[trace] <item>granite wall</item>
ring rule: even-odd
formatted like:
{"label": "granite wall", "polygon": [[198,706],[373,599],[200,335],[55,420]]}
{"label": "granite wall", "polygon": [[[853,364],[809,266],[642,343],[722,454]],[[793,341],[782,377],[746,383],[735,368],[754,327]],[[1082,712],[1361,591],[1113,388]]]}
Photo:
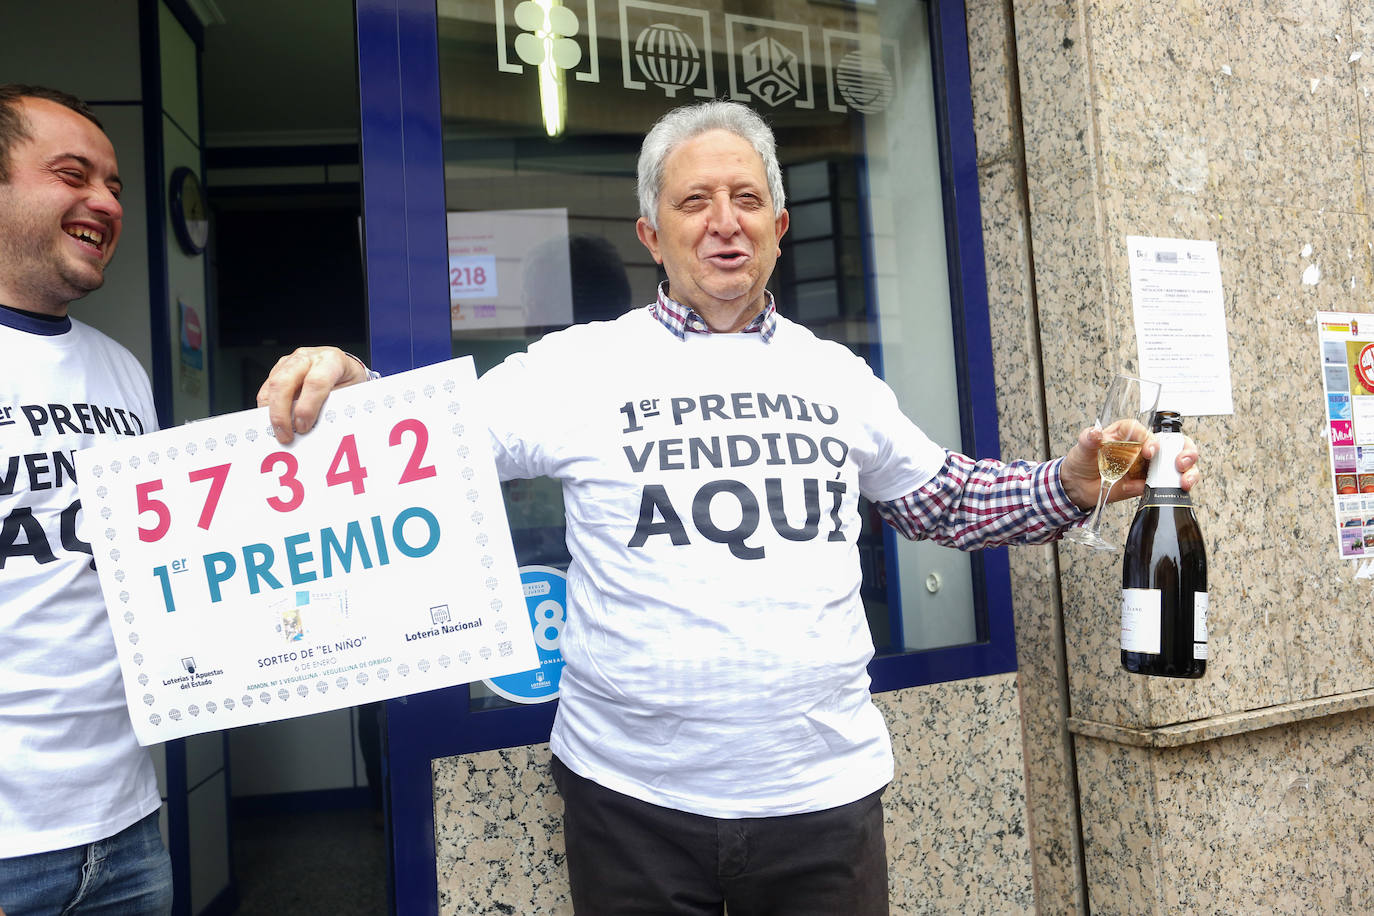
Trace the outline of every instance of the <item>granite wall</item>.
{"label": "granite wall", "polygon": [[[1125,236],[1142,235],[1216,240],[1221,257],[1235,415],[1187,419],[1185,428],[1202,446],[1208,475],[1197,511],[1209,544],[1211,658],[1205,679],[1180,682],[1127,676],[1117,667],[1119,561],[1063,545],[1046,601],[1037,565],[1017,595],[1022,697],[1027,707],[1027,782],[1039,911],[1104,913],[1369,912],[1374,883],[1369,868],[1374,819],[1368,797],[1374,645],[1369,632],[1370,590],[1336,554],[1315,310],[1364,311],[1374,272],[1374,242],[1366,191],[1374,4],[1334,0],[1140,2],[1136,0],[982,3],[969,4],[971,48],[989,33],[976,79],[986,238],[990,293],[1006,295],[1007,322],[1028,320],[1031,340],[1002,341],[997,355],[1009,365],[1039,356],[1044,427],[1052,444],[1083,424],[1111,369],[1137,366]],[[1022,210],[998,205],[1014,175],[1023,183]],[[1062,811],[1077,792],[1081,842]],[[1109,513],[1107,527],[1122,532],[1129,510]],[[1034,657],[1063,650],[1062,672]],[[1003,399],[999,413],[1005,425],[1020,413]],[[1001,127],[1003,98],[1012,99],[1010,127]],[[1304,271],[1315,263],[1321,280],[1304,283]]]}
{"label": "granite wall", "polygon": [[[883,797],[893,914],[1015,914],[1035,912],[1025,819],[1020,722],[1015,675],[1001,675],[880,694],[876,699],[891,728],[898,774]],[[572,912],[563,862],[562,804],[552,783],[547,744],[435,760],[433,769],[440,914],[520,914],[524,916],[565,916]]]}
{"label": "granite wall", "polygon": [[[1118,668],[1119,561],[1068,545],[1011,552],[1020,673],[880,695],[897,747],[899,776],[886,797],[894,913],[1289,913],[1374,911],[1374,778],[1374,638],[1366,625],[1371,593],[1336,556],[1314,314],[1317,309],[1361,311],[1374,276],[1374,230],[1366,202],[1367,120],[1374,80],[1374,4],[1337,0],[1100,0],[966,0],[986,263],[1003,454],[1046,457],[1061,453],[1087,420],[1111,370],[1137,368],[1125,240],[1131,234],[1216,240],[1220,252],[1236,414],[1187,420],[1209,472],[1197,510],[1209,543],[1212,659],[1203,681],[1175,682],[1128,676]],[[435,761],[441,913],[568,913],[561,863],[560,806],[547,774],[547,747]],[[1120,534],[1130,510],[1116,506],[1105,523]],[[1312,263],[1322,272],[1315,285],[1301,279]]]}
{"label": "granite wall", "polygon": [[[1075,795],[1063,692],[1058,686],[1063,670],[1055,549],[1043,547],[1012,551],[1018,635],[1020,672],[903,690],[876,696],[893,736],[897,773],[884,798],[893,913],[963,915],[1036,913],[1038,896],[1072,899],[1080,887]],[[441,914],[569,914],[559,799],[548,771],[547,745],[466,755],[434,761],[437,868]],[[1026,227],[1026,205],[1015,96],[1015,58],[1009,13],[1000,2],[968,1],[969,35],[999,402],[1004,405],[1000,418],[1003,453],[1035,458],[1049,455],[1038,356],[1039,339]],[[1032,850],[1027,803],[1027,773],[1039,778],[1039,845]],[[1068,433],[1054,437],[1057,450],[1066,444]]]}
{"label": "granite wall", "polygon": [[[1073,901],[1081,886],[1076,801],[1062,680],[1064,669],[1055,548],[1043,547],[1011,551],[1021,672],[881,694],[877,698],[893,734],[898,776],[884,797],[894,914],[1011,914],[1036,912],[1037,897]],[[447,758],[434,763],[436,842],[441,914],[570,914],[564,868],[560,802],[549,775],[547,745]],[[990,303],[1000,404],[1003,453],[1031,457],[1049,456],[1038,351],[1039,335],[1031,270],[1011,17],[1001,1],[969,0],[968,21]],[[1027,776],[1037,780],[1038,809],[1027,817]],[[1032,820],[1039,840],[1031,843]]]}

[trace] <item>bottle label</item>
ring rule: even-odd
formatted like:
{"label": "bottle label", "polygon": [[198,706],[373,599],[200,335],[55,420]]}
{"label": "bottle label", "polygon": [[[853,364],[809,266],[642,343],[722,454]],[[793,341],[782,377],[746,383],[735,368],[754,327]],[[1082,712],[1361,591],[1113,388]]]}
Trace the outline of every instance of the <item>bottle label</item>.
{"label": "bottle label", "polygon": [[1162,612],[1160,591],[1156,589],[1123,588],[1121,647],[1123,651],[1151,654],[1161,654],[1161,630]]}
{"label": "bottle label", "polygon": [[1139,508],[1155,507],[1192,507],[1191,499],[1187,491],[1180,488],[1169,487],[1147,488]]}
{"label": "bottle label", "polygon": [[1208,601],[1208,592],[1194,592],[1194,630],[1193,637],[1194,641],[1193,654],[1194,659],[1205,661],[1208,657],[1208,647],[1207,642],[1208,636],[1207,623]]}
{"label": "bottle label", "polygon": [[1185,444],[1185,437],[1180,433],[1162,432],[1156,434],[1158,442],[1158,449],[1154,457],[1150,460],[1146,480],[1147,488],[1154,489],[1181,488],[1181,476],[1176,466],[1176,461]]}

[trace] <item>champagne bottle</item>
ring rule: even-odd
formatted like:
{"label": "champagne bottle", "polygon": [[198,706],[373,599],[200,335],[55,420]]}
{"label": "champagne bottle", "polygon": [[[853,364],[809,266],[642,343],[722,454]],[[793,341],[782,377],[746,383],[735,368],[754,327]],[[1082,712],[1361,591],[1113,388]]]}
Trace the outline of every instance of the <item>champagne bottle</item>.
{"label": "champagne bottle", "polygon": [[1122,579],[1122,628],[1121,659],[1123,667],[1132,673],[1183,678],[1199,678],[1205,673],[1207,658],[1207,573],[1205,548],[1189,495],[1182,488],[1176,460],[1184,444],[1181,415],[1171,411],[1158,411],[1152,428],[1158,434],[1159,448],[1149,466],[1145,492],[1131,524],[1126,543]]}

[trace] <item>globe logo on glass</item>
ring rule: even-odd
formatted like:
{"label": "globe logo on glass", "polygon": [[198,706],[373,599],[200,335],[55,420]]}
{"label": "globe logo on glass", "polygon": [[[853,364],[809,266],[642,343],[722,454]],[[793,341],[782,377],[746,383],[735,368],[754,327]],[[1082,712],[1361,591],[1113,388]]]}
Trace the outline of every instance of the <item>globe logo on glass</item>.
{"label": "globe logo on glass", "polygon": [[640,33],[635,43],[634,58],[640,69],[649,81],[663,89],[669,98],[674,97],[677,91],[692,85],[696,80],[702,66],[702,54],[690,36],[680,28],[670,23],[653,23]]}
{"label": "globe logo on glass", "polygon": [[516,703],[527,704],[543,703],[557,698],[564,664],[560,648],[560,640],[566,621],[566,576],[562,571],[551,567],[533,565],[520,568],[521,579],[540,665],[534,669],[484,680],[485,684],[496,694]]}

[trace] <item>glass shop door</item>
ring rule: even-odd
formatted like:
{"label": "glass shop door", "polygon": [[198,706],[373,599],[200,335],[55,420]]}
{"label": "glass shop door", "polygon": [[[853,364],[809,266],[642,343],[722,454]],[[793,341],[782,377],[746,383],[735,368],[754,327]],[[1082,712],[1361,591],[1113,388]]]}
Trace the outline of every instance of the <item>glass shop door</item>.
{"label": "glass shop door", "polygon": [[[574,323],[607,319],[651,302],[664,275],[636,237],[635,167],[641,138],[654,120],[676,105],[729,97],[751,106],[773,124],[792,222],[771,285],[782,314],[855,351],[891,384],[904,408],[937,442],[980,455],[996,454],[995,406],[968,381],[991,369],[987,339],[969,342],[969,327],[986,328],[981,251],[961,253],[977,266],[970,274],[960,260],[954,186],[972,180],[974,239],[978,239],[976,174],[952,175],[945,49],[967,55],[962,2],[895,0],[777,0],[766,10],[744,0],[726,0],[712,7],[634,0],[357,0],[371,358],[384,374],[470,354],[481,372],[542,336]],[[989,609],[1006,565],[924,543],[899,542],[874,514],[861,539],[866,610],[880,658],[874,661],[875,690],[1014,668],[1009,607]],[[437,912],[432,763],[443,758],[546,741],[556,703],[517,704],[477,684],[388,702],[388,774],[396,909],[403,914]],[[568,566],[559,485],[542,480],[509,483],[504,493],[519,564],[558,571]],[[972,161],[971,129],[963,158]]]}

